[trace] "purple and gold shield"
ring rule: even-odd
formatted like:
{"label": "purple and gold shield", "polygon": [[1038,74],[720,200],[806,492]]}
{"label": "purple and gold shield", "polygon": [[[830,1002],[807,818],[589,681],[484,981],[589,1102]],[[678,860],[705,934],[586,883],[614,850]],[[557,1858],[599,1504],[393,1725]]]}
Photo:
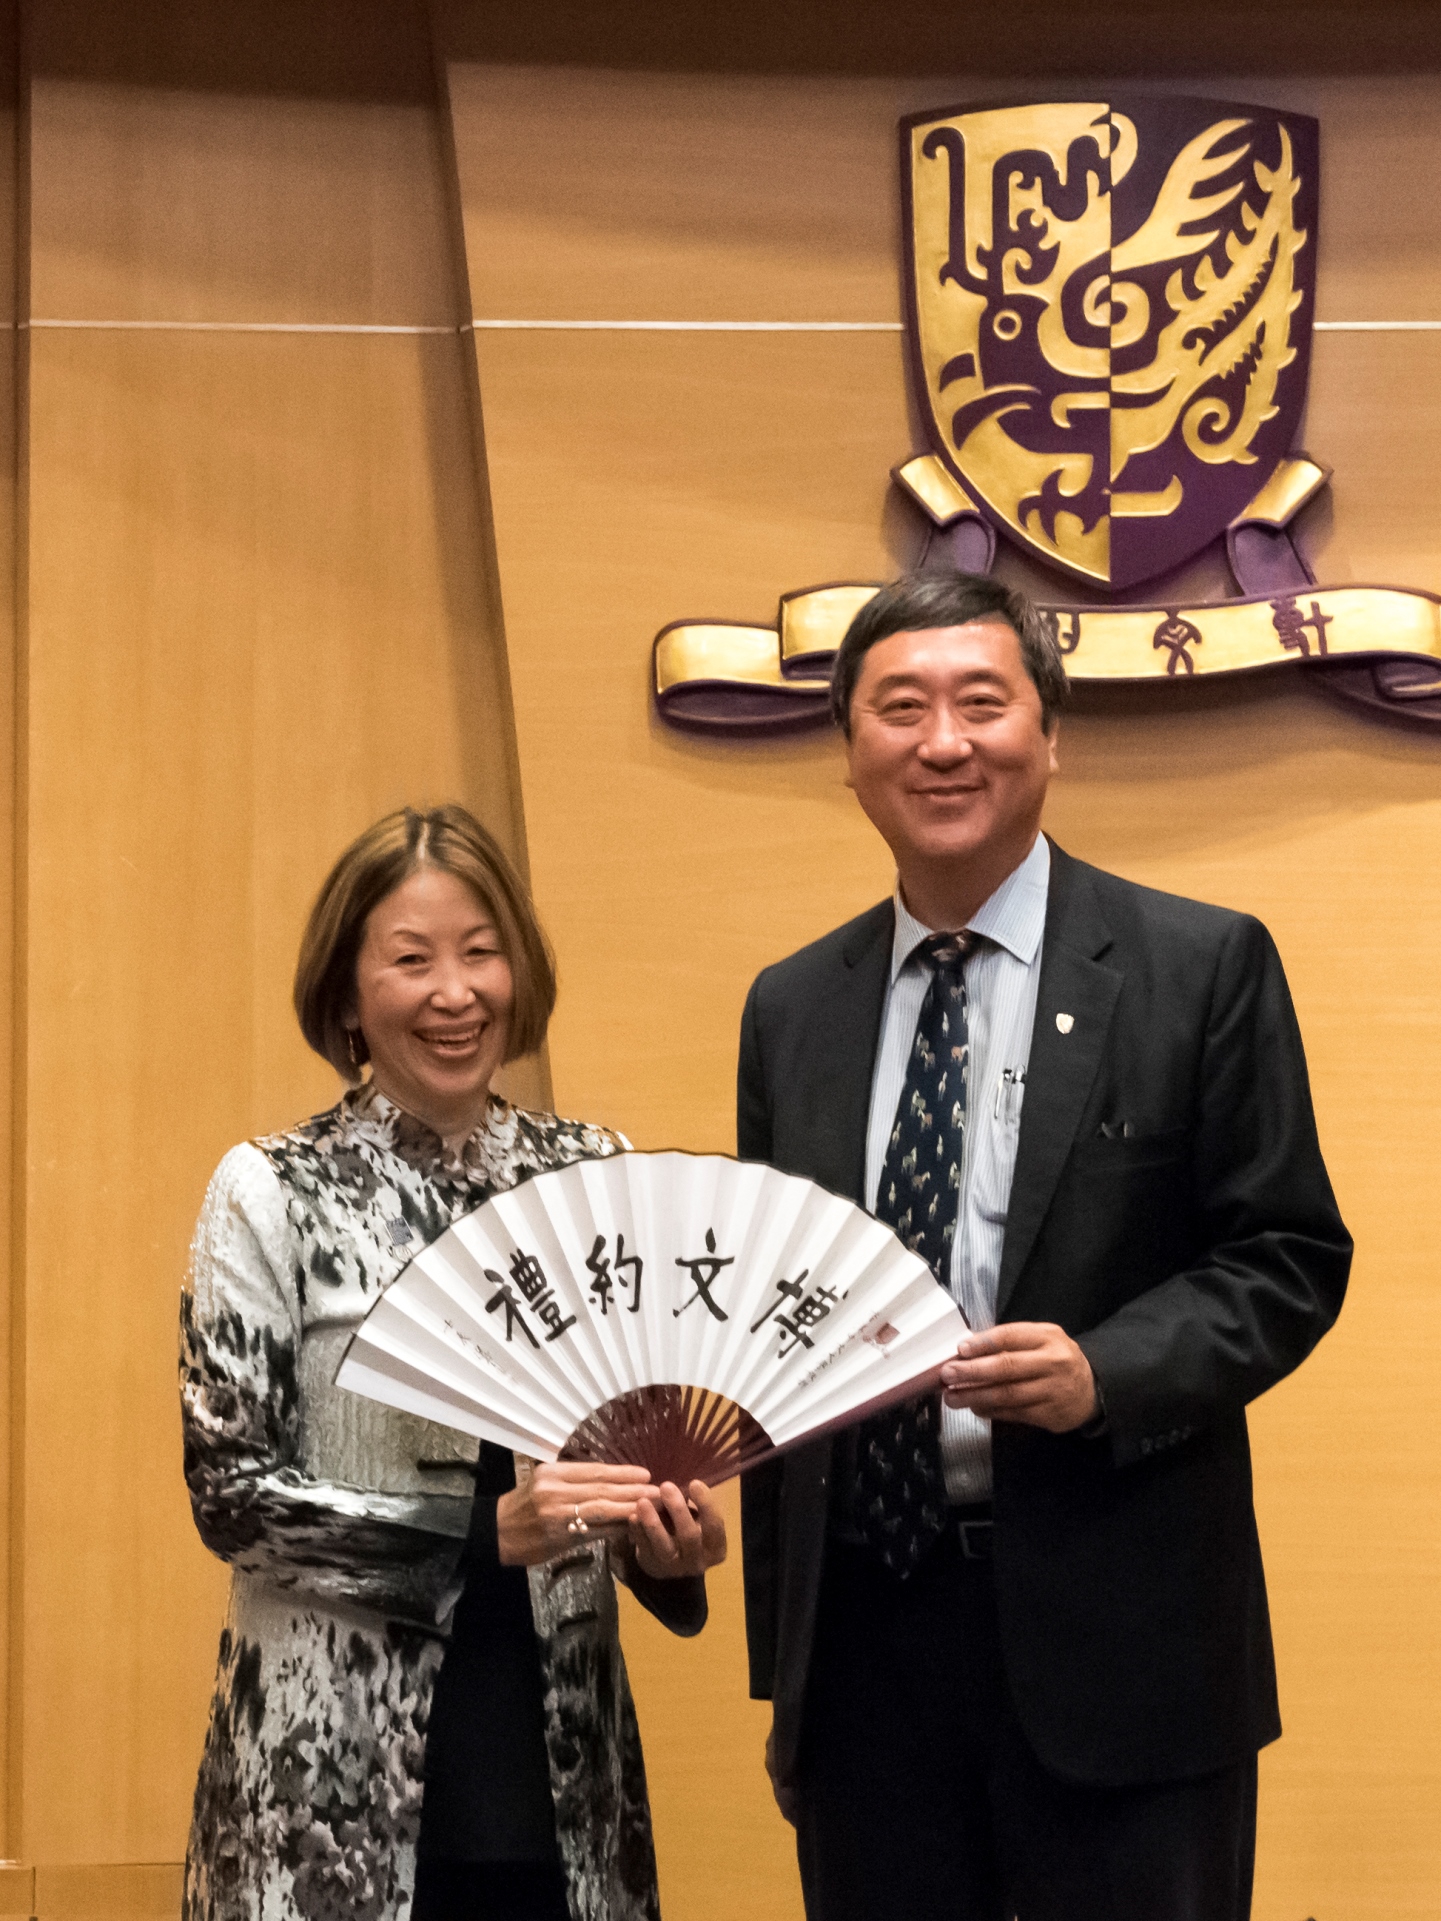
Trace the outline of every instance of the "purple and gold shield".
{"label": "purple and gold shield", "polygon": [[912,115],[901,126],[907,243],[906,300],[917,393],[937,451],[999,529],[1038,557],[1118,592],[1177,566],[1218,536],[1251,500],[1293,445],[1307,386],[1317,244],[1318,134],[1314,119],[1227,102],[1121,94],[1108,100],[1049,103]]}

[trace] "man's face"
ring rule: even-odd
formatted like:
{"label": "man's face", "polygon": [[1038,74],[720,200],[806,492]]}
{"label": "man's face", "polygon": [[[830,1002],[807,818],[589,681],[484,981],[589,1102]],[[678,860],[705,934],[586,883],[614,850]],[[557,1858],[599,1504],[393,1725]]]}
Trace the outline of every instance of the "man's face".
{"label": "man's face", "polygon": [[1040,697],[1024,666],[1015,630],[1000,616],[986,616],[963,625],[897,633],[875,644],[864,656],[852,698],[848,777],[864,811],[891,848],[903,877],[909,864],[1003,862],[1002,874],[1025,857],[1036,836],[1049,779],[1056,770],[1055,729],[1042,731]]}

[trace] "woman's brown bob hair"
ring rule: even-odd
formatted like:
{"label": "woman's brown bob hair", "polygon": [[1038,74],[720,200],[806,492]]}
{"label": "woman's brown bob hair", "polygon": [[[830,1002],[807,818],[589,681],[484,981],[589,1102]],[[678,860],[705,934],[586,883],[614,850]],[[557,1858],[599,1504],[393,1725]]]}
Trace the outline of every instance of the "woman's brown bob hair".
{"label": "woman's brown bob hair", "polygon": [[293,990],[294,1007],[305,1040],[349,1082],[360,1079],[359,1067],[370,1057],[362,1033],[345,1025],[354,1018],[356,964],[369,913],[420,867],[430,864],[470,886],[492,921],[513,976],[514,995],[505,1060],[513,1060],[540,1047],[557,997],[553,957],[522,883],[500,845],[463,806],[448,804],[424,811],[407,808],[385,816],[354,841],[338,859],[320,890],[302,937]]}

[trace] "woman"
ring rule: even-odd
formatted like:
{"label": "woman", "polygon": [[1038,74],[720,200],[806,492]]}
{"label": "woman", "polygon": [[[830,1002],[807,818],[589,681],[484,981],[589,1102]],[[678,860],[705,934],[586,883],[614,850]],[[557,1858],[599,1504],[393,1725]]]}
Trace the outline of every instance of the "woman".
{"label": "woman", "polygon": [[489,1090],[498,1066],[539,1046],[556,996],[551,960],[522,888],[498,846],[461,807],[388,815],[344,853],[321,890],[302,941],[294,997],[304,1037],[353,1084],[337,1106],[295,1129],[232,1149],[213,1177],[196,1232],[181,1318],[185,1472],[201,1537],[235,1569],[187,1859],[185,1921],[449,1921],[452,1916],[634,1921],[659,1914],[639,1739],[617,1640],[613,1571],[677,1632],[696,1633],[705,1619],[703,1571],[725,1556],[724,1525],[704,1485],[651,1487],[643,1469],[548,1463],[516,1476],[510,1455],[336,1389],[333,1376],[357,1323],[413,1253],[486,1198],[544,1169],[624,1149],[623,1138],[599,1127],[516,1110]]}

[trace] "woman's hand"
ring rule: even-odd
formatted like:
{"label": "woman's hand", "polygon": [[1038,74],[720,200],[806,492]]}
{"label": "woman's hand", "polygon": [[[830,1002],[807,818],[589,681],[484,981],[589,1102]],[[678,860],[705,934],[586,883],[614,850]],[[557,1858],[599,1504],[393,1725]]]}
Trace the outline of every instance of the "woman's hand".
{"label": "woman's hand", "polygon": [[651,1503],[662,1498],[662,1491],[650,1482],[645,1468],[585,1462],[540,1463],[519,1474],[516,1488],[500,1497],[497,1506],[498,1557],[503,1565],[535,1566],[593,1536],[621,1540],[643,1504],[654,1514]]}
{"label": "woman's hand", "polygon": [[727,1545],[725,1521],[708,1486],[698,1479],[689,1483],[688,1499],[673,1482],[664,1482],[658,1490],[648,1490],[639,1498],[628,1529],[631,1554],[639,1569],[654,1580],[699,1576],[726,1559]]}

